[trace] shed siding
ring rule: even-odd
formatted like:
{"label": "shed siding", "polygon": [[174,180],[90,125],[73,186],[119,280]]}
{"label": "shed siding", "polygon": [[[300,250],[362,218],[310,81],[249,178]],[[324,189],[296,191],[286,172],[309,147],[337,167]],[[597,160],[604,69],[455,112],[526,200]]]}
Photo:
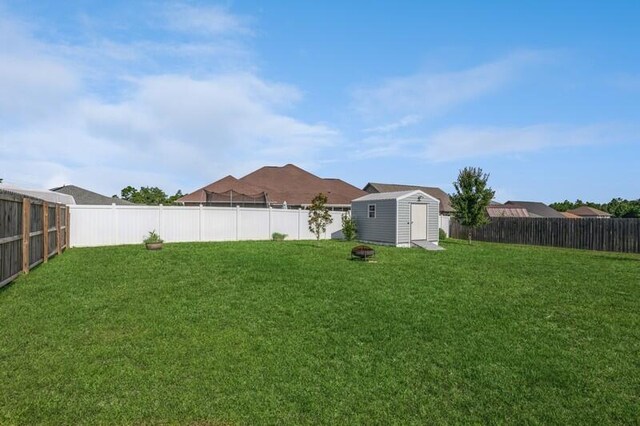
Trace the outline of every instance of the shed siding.
{"label": "shed siding", "polygon": [[[370,201],[361,201],[352,203],[352,218],[356,221],[358,238],[360,240],[385,243],[396,245],[396,200],[372,200]],[[368,206],[372,204],[376,206],[376,218],[368,218]]]}
{"label": "shed siding", "polygon": [[423,197],[419,203],[418,198],[421,194],[415,194],[398,201],[398,244],[410,244],[411,222],[411,203],[428,204],[427,219],[427,240],[433,242],[437,242],[439,238],[438,232],[439,228],[439,202],[428,197]]}

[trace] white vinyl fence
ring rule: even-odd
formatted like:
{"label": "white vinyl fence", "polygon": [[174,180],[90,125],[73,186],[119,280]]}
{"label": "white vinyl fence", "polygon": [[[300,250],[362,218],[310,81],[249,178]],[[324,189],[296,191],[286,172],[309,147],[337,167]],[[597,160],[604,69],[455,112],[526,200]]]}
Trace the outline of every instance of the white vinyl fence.
{"label": "white vinyl fence", "polygon": [[[126,206],[70,205],[71,224],[70,233],[70,247],[86,247],[141,243],[150,231],[154,230],[167,242],[223,241],[244,240],[267,240],[272,238],[272,233],[277,232],[287,234],[287,239],[296,240],[316,239],[308,228],[308,210],[295,210],[264,208],[235,208],[178,206]],[[331,212],[333,222],[321,238],[337,237],[341,235],[341,212]]]}
{"label": "white vinyl fence", "polygon": [[451,236],[450,235],[450,223],[451,217],[449,216],[439,215],[439,228],[444,230],[447,237]]}

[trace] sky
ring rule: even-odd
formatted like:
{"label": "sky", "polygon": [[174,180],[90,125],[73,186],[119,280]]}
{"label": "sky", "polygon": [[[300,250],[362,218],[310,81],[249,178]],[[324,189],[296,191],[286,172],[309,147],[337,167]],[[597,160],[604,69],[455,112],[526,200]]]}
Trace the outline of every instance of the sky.
{"label": "sky", "polygon": [[338,177],[361,188],[368,182],[399,183],[441,187],[449,193],[461,167],[482,167],[498,200],[533,200],[547,202],[578,199],[605,202],[615,197],[640,199],[640,1],[524,1],[520,2],[334,1],[310,2],[291,1],[163,2],[139,1],[0,1],[0,177],[6,183],[43,188],[73,184],[109,195],[118,194],[124,186],[159,186],[167,192],[190,192],[229,174],[240,177],[264,165],[296,164],[321,177]]}

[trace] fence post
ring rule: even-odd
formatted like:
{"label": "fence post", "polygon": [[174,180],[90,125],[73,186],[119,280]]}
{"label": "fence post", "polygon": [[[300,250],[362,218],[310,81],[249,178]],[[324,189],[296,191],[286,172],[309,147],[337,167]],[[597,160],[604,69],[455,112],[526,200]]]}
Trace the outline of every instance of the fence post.
{"label": "fence post", "polygon": [[238,204],[236,207],[236,233],[235,237],[236,241],[240,239],[239,238],[240,232],[239,233],[240,227],[240,208]]}
{"label": "fence post", "polygon": [[268,220],[269,221],[268,226],[268,238],[266,239],[270,239],[272,234],[272,207],[270,206],[268,207],[269,211]]}
{"label": "fence post", "polygon": [[111,206],[112,217],[113,231],[112,238],[111,240],[114,246],[118,244],[119,237],[118,239],[119,233],[119,227],[117,211],[115,203],[112,203]]}
{"label": "fence post", "polygon": [[159,204],[158,215],[158,233],[162,238],[162,228],[163,210],[163,204]]}
{"label": "fence post", "polygon": [[66,225],[65,232],[66,242],[66,246],[65,250],[70,248],[70,207],[68,204],[66,207],[66,220],[65,227]]}
{"label": "fence post", "polygon": [[57,250],[56,254],[59,255],[61,254],[61,219],[60,215],[61,213],[61,209],[59,204],[56,204],[56,242]]}
{"label": "fence post", "polygon": [[49,245],[49,216],[48,211],[49,207],[47,202],[43,202],[43,263],[48,263]]}
{"label": "fence post", "polygon": [[199,204],[199,218],[198,225],[199,223],[198,234],[198,241],[202,241],[202,223],[203,209],[203,205],[201,204]]}
{"label": "fence post", "polygon": [[22,234],[23,238],[22,251],[22,270],[26,275],[29,271],[29,260],[30,220],[30,200],[27,198],[23,198],[22,225],[23,225]]}
{"label": "fence post", "polygon": [[301,238],[301,233],[300,229],[301,223],[302,209],[300,208],[298,208],[298,224],[297,228],[298,234],[297,239],[300,240]]}

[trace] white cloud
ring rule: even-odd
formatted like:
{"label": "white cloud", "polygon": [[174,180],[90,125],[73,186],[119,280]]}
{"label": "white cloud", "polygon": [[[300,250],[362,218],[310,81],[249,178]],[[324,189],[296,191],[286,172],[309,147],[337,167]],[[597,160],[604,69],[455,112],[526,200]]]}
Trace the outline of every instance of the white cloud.
{"label": "white cloud", "polygon": [[[176,72],[149,72],[139,61],[155,52],[141,52],[146,41],[132,40],[130,44],[117,44],[104,39],[97,44],[63,45],[41,42],[22,26],[12,23],[13,28],[7,31],[19,49],[0,48],[0,144],[0,172],[5,181],[34,186],[50,186],[73,183],[110,195],[126,185],[159,185],[169,191],[193,189],[227,173],[243,173],[258,165],[296,162],[309,165],[315,161],[319,152],[339,139],[339,133],[325,125],[304,122],[292,116],[291,111],[302,98],[301,92],[294,86],[264,80],[250,67],[244,71],[216,72],[191,72],[189,65],[199,66],[190,56]],[[211,21],[211,13],[206,21],[217,27],[216,34],[241,31],[231,20]],[[213,56],[218,45],[229,47],[225,40],[207,42]],[[154,43],[160,52],[173,48],[174,44],[163,45]],[[94,74],[95,68],[104,66],[110,72]],[[194,11],[179,5],[179,12],[188,15]],[[120,61],[129,63],[128,67],[120,68]]]}
{"label": "white cloud", "polygon": [[231,13],[221,6],[207,6],[197,7],[185,4],[169,4],[164,11],[165,16],[168,27],[173,30],[191,33],[198,33],[209,36],[213,36],[223,34],[227,35],[232,34],[249,34],[252,32],[250,28],[247,24],[247,18],[242,18]]}
{"label": "white cloud", "polygon": [[614,123],[601,124],[582,126],[567,126],[547,124],[519,127],[453,127],[434,133],[424,144],[424,156],[431,161],[449,161],[469,158],[488,157],[503,154],[513,154],[538,151],[547,148],[555,148],[612,143],[638,142],[638,128]]}
{"label": "white cloud", "polygon": [[516,78],[521,70],[527,66],[541,61],[551,55],[547,52],[535,51],[524,51],[511,54],[499,60],[459,71],[440,73],[420,73],[403,77],[391,78],[374,87],[356,89],[353,93],[353,108],[366,119],[375,120],[387,120],[393,123],[372,129],[384,132],[415,123],[425,118],[443,114],[455,106],[478,98],[501,89]]}

